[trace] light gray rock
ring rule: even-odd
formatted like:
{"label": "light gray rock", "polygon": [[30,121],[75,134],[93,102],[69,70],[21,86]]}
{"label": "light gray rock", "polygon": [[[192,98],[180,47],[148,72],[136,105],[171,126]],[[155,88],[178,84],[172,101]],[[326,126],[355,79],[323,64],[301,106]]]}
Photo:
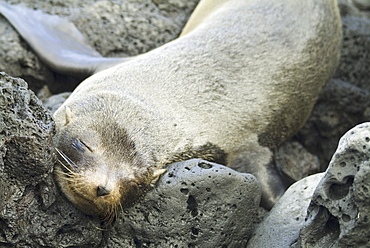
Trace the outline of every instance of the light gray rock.
{"label": "light gray rock", "polygon": [[370,211],[369,207],[370,203],[370,123],[365,123],[357,126],[346,133],[341,139],[337,150],[326,172],[304,178],[291,186],[261,223],[255,229],[247,247],[365,247],[369,246],[370,235],[368,231],[370,227],[369,218]]}
{"label": "light gray rock", "polygon": [[143,200],[125,212],[124,221],[120,221],[112,232],[108,241],[107,247],[213,247],[245,247],[246,243],[250,236],[251,230],[256,218],[261,195],[259,185],[254,176],[237,172],[227,167],[202,160],[195,159],[170,165],[165,175],[160,178],[156,188],[148,193]]}
{"label": "light gray rock", "polygon": [[368,230],[370,229],[370,207],[370,123],[368,122],[359,125],[347,132],[341,139],[339,143],[338,148],[332,159],[328,168],[313,195],[311,203],[308,209],[307,220],[303,228],[300,233],[300,239],[291,247],[369,247],[370,234]]}
{"label": "light gray rock", "polygon": [[247,245],[248,248],[257,248],[261,247],[278,248],[287,247],[299,238],[299,233],[305,222],[305,218],[307,214],[307,209],[310,203],[313,193],[324,174],[325,173],[321,173],[309,176],[293,184],[284,194],[260,224],[256,228],[253,232],[252,236]]}
{"label": "light gray rock", "polygon": [[43,104],[52,114],[63,104],[66,99],[70,96],[71,92],[65,92],[63,93],[57,94],[50,97],[45,100]]}

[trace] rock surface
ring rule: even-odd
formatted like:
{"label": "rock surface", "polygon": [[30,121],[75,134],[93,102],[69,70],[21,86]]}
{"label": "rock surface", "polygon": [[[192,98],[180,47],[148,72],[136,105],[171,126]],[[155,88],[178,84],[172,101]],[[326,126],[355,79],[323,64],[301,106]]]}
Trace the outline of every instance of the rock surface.
{"label": "rock surface", "polygon": [[127,210],[124,217],[124,222],[120,221],[112,232],[108,240],[107,247],[230,247],[245,247],[246,243],[250,236],[252,228],[256,220],[261,194],[258,182],[253,175],[239,173],[227,167],[201,160],[194,159],[170,165],[165,175],[161,177],[156,187],[145,196],[140,203]]}
{"label": "rock surface", "polygon": [[[20,79],[15,79],[0,72],[0,200],[0,247],[40,247],[45,245],[53,247],[66,247],[70,246],[89,247],[88,245],[99,244],[102,235],[86,217],[74,208],[60,196],[51,174],[56,158],[53,151],[52,137],[54,133],[54,123],[49,112],[43,106],[41,102],[32,91],[28,90],[26,82]],[[91,237],[84,243],[80,243],[82,236]]]}
{"label": "rock surface", "polygon": [[341,139],[337,150],[324,176],[315,190],[311,203],[308,209],[307,220],[304,227],[301,231],[299,241],[291,247],[368,247],[370,240],[370,225],[369,221],[370,217],[370,199],[369,195],[370,187],[370,122],[359,125],[347,132]]}
{"label": "rock surface", "polygon": [[300,143],[295,141],[286,142],[281,145],[277,150],[275,154],[275,158],[276,164],[280,167],[283,172],[295,181],[297,181],[320,170],[320,164],[318,158],[307,151]]}
{"label": "rock surface", "polygon": [[54,95],[46,99],[43,103],[46,108],[53,114],[64,102],[69,96],[72,93],[68,92],[64,92],[66,93],[62,93]]}
{"label": "rock surface", "polygon": [[368,247],[370,240],[369,228],[370,200],[369,194],[370,186],[370,121],[359,125],[347,132],[342,138],[326,172],[307,177],[292,185],[260,224],[255,229],[247,247],[329,247]]}
{"label": "rock surface", "polygon": [[307,177],[293,184],[284,194],[265,218],[256,228],[253,232],[252,236],[248,243],[247,247],[254,248],[263,247],[276,248],[289,247],[292,243],[298,239],[300,230],[304,226],[307,213],[307,209],[311,201],[312,196],[318,184],[324,175],[324,173],[319,173]]}
{"label": "rock surface", "polygon": [[370,240],[369,228],[370,200],[369,194],[370,184],[370,122],[359,125],[349,131],[343,136],[326,172],[313,175],[305,178],[292,185],[260,224],[255,229],[247,247],[329,247],[368,247]]}

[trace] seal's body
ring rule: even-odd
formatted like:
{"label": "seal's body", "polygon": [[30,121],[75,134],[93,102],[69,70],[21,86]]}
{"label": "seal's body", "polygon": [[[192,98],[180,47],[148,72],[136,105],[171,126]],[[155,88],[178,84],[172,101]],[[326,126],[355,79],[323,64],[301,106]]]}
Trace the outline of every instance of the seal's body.
{"label": "seal's body", "polygon": [[[179,38],[158,48],[95,74],[80,84],[54,116],[57,126],[56,145],[65,159],[64,164],[76,175],[82,175],[81,183],[76,186],[70,176],[64,176],[66,169],[59,168],[59,180],[68,198],[86,212],[101,215],[105,206],[122,199],[127,200],[155,181],[169,162],[196,157],[219,161],[224,160],[228,166],[246,172],[251,172],[261,181],[263,193],[263,204],[269,208],[286,187],[286,182],[273,162],[273,149],[288,137],[294,134],[305,122],[321,89],[331,77],[338,63],[341,37],[340,19],[335,0],[270,1],[266,0],[202,0],[194,12]],[[102,204],[99,199],[107,199]]]}

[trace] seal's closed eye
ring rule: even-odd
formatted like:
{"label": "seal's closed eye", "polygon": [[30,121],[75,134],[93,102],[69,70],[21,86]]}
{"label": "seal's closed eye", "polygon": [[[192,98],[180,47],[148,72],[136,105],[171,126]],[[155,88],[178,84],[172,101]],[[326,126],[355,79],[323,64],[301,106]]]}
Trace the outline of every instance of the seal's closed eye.
{"label": "seal's closed eye", "polygon": [[91,152],[93,152],[93,151],[85,142],[80,139],[76,138],[73,138],[72,141],[72,147],[81,152],[85,152],[86,150],[86,149]]}

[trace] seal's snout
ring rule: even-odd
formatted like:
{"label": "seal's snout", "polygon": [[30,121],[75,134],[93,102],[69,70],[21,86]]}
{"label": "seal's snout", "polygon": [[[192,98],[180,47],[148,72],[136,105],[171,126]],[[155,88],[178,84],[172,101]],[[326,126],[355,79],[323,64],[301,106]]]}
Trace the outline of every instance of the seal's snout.
{"label": "seal's snout", "polygon": [[109,195],[111,191],[105,187],[103,186],[98,186],[97,188],[96,195],[97,197]]}

